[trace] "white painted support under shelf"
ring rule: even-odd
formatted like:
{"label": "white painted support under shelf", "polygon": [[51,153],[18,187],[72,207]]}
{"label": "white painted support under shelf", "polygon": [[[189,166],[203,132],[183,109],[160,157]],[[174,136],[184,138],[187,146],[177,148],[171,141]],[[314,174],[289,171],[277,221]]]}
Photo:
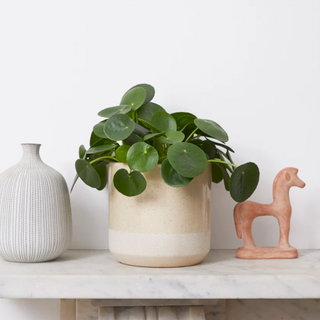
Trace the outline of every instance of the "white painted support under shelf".
{"label": "white painted support under shelf", "polygon": [[107,250],[69,250],[63,256],[52,262],[28,264],[6,262],[0,258],[0,298],[47,298],[70,299],[190,299],[304,299],[320,299],[320,250],[299,250],[299,259],[289,260],[247,260],[235,259],[235,250],[212,250],[202,264],[190,267],[161,269],[157,268],[145,268],[128,266],[118,263]]}

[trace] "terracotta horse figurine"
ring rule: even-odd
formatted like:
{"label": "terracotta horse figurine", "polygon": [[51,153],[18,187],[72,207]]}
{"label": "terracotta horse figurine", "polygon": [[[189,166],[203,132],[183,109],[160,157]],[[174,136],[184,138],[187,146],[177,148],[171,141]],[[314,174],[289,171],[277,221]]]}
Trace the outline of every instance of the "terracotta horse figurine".
{"label": "terracotta horse figurine", "polygon": [[[274,180],[273,187],[273,202],[270,204],[262,204],[251,201],[247,201],[237,204],[234,209],[234,220],[238,238],[242,238],[244,241],[244,247],[238,249],[236,255],[238,258],[251,259],[270,259],[293,258],[298,258],[298,251],[289,244],[290,219],[292,210],[289,197],[289,191],[291,187],[296,186],[300,188],[304,188],[305,184],[297,175],[298,169],[289,167],[282,170],[278,173]],[[256,217],[272,215],[278,220],[280,232],[279,245],[276,247],[260,247],[256,246],[253,240],[251,229],[253,221]]]}

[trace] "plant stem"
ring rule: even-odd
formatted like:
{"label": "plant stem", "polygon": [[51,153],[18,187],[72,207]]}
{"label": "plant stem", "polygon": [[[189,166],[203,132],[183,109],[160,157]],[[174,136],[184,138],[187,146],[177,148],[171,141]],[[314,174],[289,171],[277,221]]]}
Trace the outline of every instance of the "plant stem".
{"label": "plant stem", "polygon": [[138,116],[137,111],[134,111],[135,118],[134,120],[138,125]]}
{"label": "plant stem", "polygon": [[188,137],[185,141],[186,142],[190,141],[189,140],[194,134],[198,129],[198,126]]}
{"label": "plant stem", "polygon": [[115,158],[111,156],[104,156],[99,158],[98,158],[90,162],[90,164],[92,164],[96,162],[98,162],[104,160],[110,159],[117,162],[119,161]]}
{"label": "plant stem", "polygon": [[216,159],[210,159],[212,160],[208,160],[208,162],[215,163],[219,163],[229,165],[233,167],[237,168],[237,166],[235,164],[223,161],[224,160]]}
{"label": "plant stem", "polygon": [[159,158],[159,162],[162,163],[167,157],[168,156],[163,156]]}

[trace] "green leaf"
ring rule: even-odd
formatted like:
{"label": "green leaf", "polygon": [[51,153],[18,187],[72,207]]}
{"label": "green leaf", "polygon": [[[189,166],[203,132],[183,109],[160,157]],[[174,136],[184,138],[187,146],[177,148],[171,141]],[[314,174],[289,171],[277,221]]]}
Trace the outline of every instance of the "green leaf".
{"label": "green leaf", "polygon": [[234,163],[229,150],[227,150],[226,155],[227,159],[232,163]]}
{"label": "green leaf", "polygon": [[126,114],[130,112],[131,110],[131,106],[125,105],[119,105],[121,106],[109,107],[104,109],[99,112],[98,115],[102,117],[109,118],[113,115],[118,114]]}
{"label": "green leaf", "polygon": [[138,121],[146,128],[154,132],[157,132],[155,133],[162,131],[160,130],[159,130],[151,124],[144,120],[139,118]]}
{"label": "green leaf", "polygon": [[226,169],[227,166],[223,164],[220,164],[220,166],[223,177],[225,189],[226,191],[230,191],[230,178],[229,174]]}
{"label": "green leaf", "polygon": [[196,119],[196,115],[195,117],[193,114],[185,112],[177,112],[171,114],[175,119],[177,123],[177,130],[180,130],[184,128],[188,125],[190,124],[194,124],[194,119]]}
{"label": "green leaf", "polygon": [[139,87],[141,87],[145,89],[146,93],[146,97],[143,104],[145,104],[151,101],[153,98],[155,94],[155,90],[154,87],[148,84],[139,84],[137,85],[136,85],[130,89],[127,91],[129,91],[134,88]]}
{"label": "green leaf", "polygon": [[108,120],[104,120],[94,126],[93,131],[93,132],[97,137],[105,139],[109,139],[109,137],[105,134],[104,129],[105,125],[107,121]]}
{"label": "green leaf", "polygon": [[117,149],[115,153],[115,155],[119,162],[126,163],[127,163],[127,154],[130,147],[130,145],[123,145],[118,148]]}
{"label": "green leaf", "polygon": [[72,192],[75,185],[79,177],[78,174],[76,174],[73,182],[70,190],[70,194]]}
{"label": "green leaf", "polygon": [[164,135],[166,136],[162,136],[159,138],[160,142],[164,143],[165,144],[173,144],[178,142],[182,142],[184,140],[185,136],[182,132],[178,131],[171,131],[173,132],[168,132]]}
{"label": "green leaf", "polygon": [[189,124],[188,124],[183,127],[178,131],[180,131],[184,133],[186,137],[190,137],[188,136],[197,128],[195,124],[193,123]]}
{"label": "green leaf", "polygon": [[221,169],[219,164],[215,163],[211,163],[212,171],[212,182],[216,183],[220,183],[223,179],[223,177]]}
{"label": "green leaf", "polygon": [[173,116],[170,115],[164,111],[158,111],[152,116],[151,121],[151,125],[152,125],[159,130],[169,132],[178,130],[177,129],[177,125],[175,120]]}
{"label": "green leaf", "polygon": [[250,162],[242,165],[236,168],[232,174],[231,179],[230,192],[231,196],[234,200],[238,202],[242,202],[248,199],[252,195],[256,188],[258,184],[259,180],[259,169],[255,163]]}
{"label": "green leaf", "polygon": [[106,145],[101,145],[93,147],[90,148],[87,152],[87,154],[92,154],[101,153],[107,151],[108,151],[115,148],[116,146],[117,148],[117,144],[104,144]]}
{"label": "green leaf", "polygon": [[162,157],[164,154],[164,146],[159,139],[160,138],[156,138],[154,142],[153,147],[157,150],[159,157]]}
{"label": "green leaf", "polygon": [[196,116],[190,113],[186,112],[177,112],[170,114],[176,119],[174,120],[179,121],[179,119],[186,117],[193,117],[195,120]]}
{"label": "green leaf", "polygon": [[152,171],[151,170],[157,165],[159,158],[158,153],[156,149],[150,145],[144,142],[138,142],[131,146],[127,154],[127,161],[129,166],[131,170],[142,172]]}
{"label": "green leaf", "polygon": [[104,139],[100,137],[99,137],[93,132],[92,131],[90,138],[90,147],[96,144],[97,143],[98,143]]}
{"label": "green leaf", "polygon": [[135,128],[135,124],[133,120],[126,115],[122,114],[118,114],[111,116],[107,122],[106,123],[104,129],[105,134],[112,140],[117,141],[123,140],[129,137],[134,130]]}
{"label": "green leaf", "polygon": [[[214,144],[217,146],[220,146],[233,153],[235,153],[235,151],[230,147],[225,144],[219,143],[215,141],[214,140]],[[211,137],[205,137],[208,139]]]}
{"label": "green leaf", "polygon": [[188,178],[181,175],[173,168],[167,158],[162,162],[161,169],[161,175],[165,183],[173,187],[181,187],[185,186],[191,182],[193,178]]}
{"label": "green leaf", "polygon": [[84,145],[81,145],[79,148],[79,158],[82,159],[85,157],[86,153],[86,147],[85,149]]}
{"label": "green leaf", "polygon": [[209,159],[214,159],[216,156],[217,151],[215,145],[216,144],[209,140],[202,140],[196,139],[198,140],[193,140],[189,142],[192,143],[196,145],[202,149],[207,155]]}
{"label": "green leaf", "polygon": [[99,187],[97,189],[100,191],[104,189],[107,183],[107,174],[108,170],[107,169],[107,165],[104,163],[100,163],[102,164],[95,165],[94,167],[97,172],[99,175],[101,183]]}
{"label": "green leaf", "polygon": [[207,158],[205,153],[200,148],[193,144],[184,142],[179,142],[172,145],[168,148],[168,154],[167,152],[168,159],[173,168],[183,176],[191,178],[197,176],[201,174],[206,170],[207,166]]}
{"label": "green leaf", "polygon": [[151,119],[154,114],[159,111],[164,111],[165,113],[165,109],[159,105],[151,102],[144,104],[142,107],[141,106],[137,112],[139,118],[144,120],[148,122],[149,124],[151,121]]}
{"label": "green leaf", "polygon": [[118,191],[124,195],[129,197],[138,195],[140,194],[146,189],[147,183],[144,177],[140,172],[134,171],[129,174],[126,169],[120,169],[115,173],[113,181],[115,187]]}
{"label": "green leaf", "polygon": [[228,140],[228,136],[227,134],[221,126],[215,122],[211,120],[201,119],[195,119],[194,122],[198,128],[204,132],[206,134],[213,138],[223,142],[227,142]]}
{"label": "green leaf", "polygon": [[127,105],[131,107],[132,111],[134,111],[140,108],[144,103],[147,94],[145,89],[141,87],[134,87],[125,93],[125,94],[122,98],[120,105]]}
{"label": "green leaf", "polygon": [[167,133],[163,131],[162,132],[156,133],[150,133],[145,135],[144,137],[144,141],[151,140],[149,139],[156,138],[162,136],[163,136]]}
{"label": "green leaf", "polygon": [[143,139],[138,135],[134,133],[132,133],[129,137],[123,140],[123,144],[127,145],[131,145],[130,146],[138,142],[143,142]]}
{"label": "green leaf", "polygon": [[90,143],[90,147],[94,147],[102,145],[111,144],[116,144],[116,142],[112,140],[105,138],[103,138],[97,137],[93,131],[91,136]]}
{"label": "green leaf", "polygon": [[99,175],[93,166],[88,162],[82,159],[78,159],[75,164],[76,169],[78,176],[82,179],[84,183],[91,187],[95,188],[99,188],[101,184],[101,181]]}

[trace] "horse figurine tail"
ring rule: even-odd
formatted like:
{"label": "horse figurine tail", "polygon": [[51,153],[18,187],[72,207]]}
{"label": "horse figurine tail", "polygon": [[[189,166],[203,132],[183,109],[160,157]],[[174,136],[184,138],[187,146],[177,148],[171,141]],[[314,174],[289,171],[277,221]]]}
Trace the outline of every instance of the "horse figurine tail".
{"label": "horse figurine tail", "polygon": [[239,209],[240,209],[240,203],[236,205],[234,209],[234,219],[236,231],[237,235],[239,239],[243,238],[242,233],[242,224],[241,213]]}

